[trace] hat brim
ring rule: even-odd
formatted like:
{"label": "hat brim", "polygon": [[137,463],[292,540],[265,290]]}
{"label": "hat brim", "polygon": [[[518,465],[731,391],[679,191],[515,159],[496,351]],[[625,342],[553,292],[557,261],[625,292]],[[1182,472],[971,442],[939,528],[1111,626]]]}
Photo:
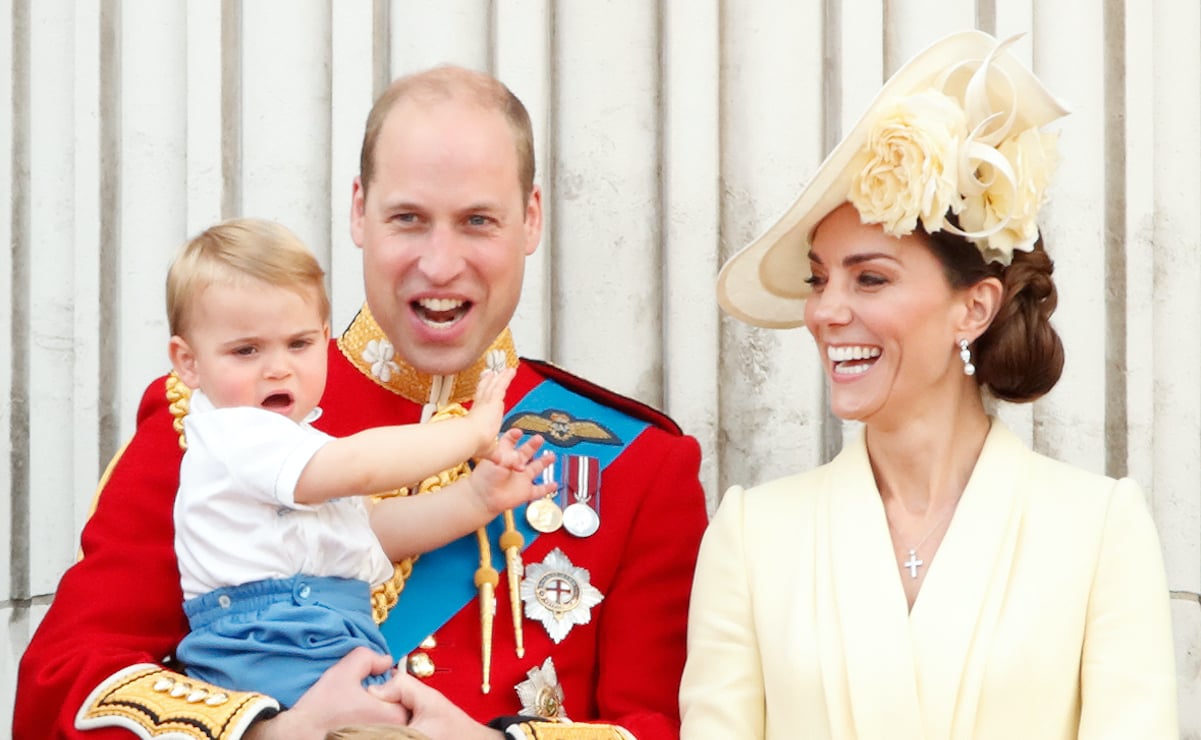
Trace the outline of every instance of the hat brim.
{"label": "hat brim", "polygon": [[[835,146],[788,209],[760,236],[729,259],[722,268],[717,279],[717,300],[726,312],[747,323],[767,328],[790,328],[804,324],[804,304],[811,291],[807,280],[811,275],[809,259],[810,238],[821,221],[846,201],[854,177],[867,161],[865,145],[879,112],[902,98],[930,87],[950,68],[963,62],[984,61],[998,46],[997,38],[980,31],[965,31],[942,38],[908,61],[886,82],[848,134]],[[1020,107],[1018,114],[1019,127],[1042,126],[1066,114],[1067,109],[1048,92],[1041,82],[1009,53],[1002,51],[993,61],[1011,81]]]}

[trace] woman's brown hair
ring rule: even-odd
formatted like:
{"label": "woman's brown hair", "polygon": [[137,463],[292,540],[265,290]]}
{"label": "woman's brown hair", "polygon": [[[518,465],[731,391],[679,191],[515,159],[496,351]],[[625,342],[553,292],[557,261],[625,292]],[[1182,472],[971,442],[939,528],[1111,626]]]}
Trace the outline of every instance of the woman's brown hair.
{"label": "woman's brown hair", "polygon": [[1003,294],[999,310],[988,328],[975,342],[972,349],[977,381],[1003,400],[1021,403],[1035,400],[1052,389],[1062,374],[1064,359],[1063,344],[1049,320],[1057,305],[1057,291],[1052,276],[1054,264],[1044,249],[1041,235],[1030,252],[1015,250],[1011,264],[1007,268],[996,262],[986,263],[980,251],[967,239],[944,230],[926,235],[932,251],[939,260],[951,285],[957,289],[971,286],[988,277],[997,277],[1003,284]]}

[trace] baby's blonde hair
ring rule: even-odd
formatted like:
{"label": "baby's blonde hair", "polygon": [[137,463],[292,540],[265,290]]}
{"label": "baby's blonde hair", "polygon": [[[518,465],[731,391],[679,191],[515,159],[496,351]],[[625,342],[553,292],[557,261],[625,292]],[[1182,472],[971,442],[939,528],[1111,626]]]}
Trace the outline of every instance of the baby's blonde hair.
{"label": "baby's blonde hair", "polygon": [[327,321],[330,313],[330,303],[324,284],[324,272],[312,253],[294,233],[278,223],[257,218],[236,218],[212,226],[188,242],[173,263],[168,273],[166,284],[167,314],[171,335],[182,335],[188,328],[189,314],[198,296],[209,286],[215,284],[238,284],[246,278],[252,278],[274,286],[291,289],[308,298],[307,290],[315,290],[320,314]]}

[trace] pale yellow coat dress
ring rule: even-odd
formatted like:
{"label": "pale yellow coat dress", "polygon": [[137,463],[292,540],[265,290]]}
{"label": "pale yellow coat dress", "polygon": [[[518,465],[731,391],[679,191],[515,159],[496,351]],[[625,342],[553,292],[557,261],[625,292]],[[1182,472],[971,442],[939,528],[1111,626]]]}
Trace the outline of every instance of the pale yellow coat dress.
{"label": "pale yellow coat dress", "polygon": [[980,457],[910,614],[862,434],[828,465],[747,490],[728,490],[703,542],[690,609],[688,660],[682,684],[683,739],[886,740],[1177,739],[1173,657],[1167,588],[1158,538],[1137,484],[1088,473],[1034,453],[995,419]]}

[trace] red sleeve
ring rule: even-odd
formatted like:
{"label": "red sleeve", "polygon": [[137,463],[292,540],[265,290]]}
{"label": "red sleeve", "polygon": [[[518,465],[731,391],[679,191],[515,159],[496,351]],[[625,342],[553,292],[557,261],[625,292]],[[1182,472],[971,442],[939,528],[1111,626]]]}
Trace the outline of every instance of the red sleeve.
{"label": "red sleeve", "polygon": [[129,738],[128,731],[110,728],[80,732],[74,728],[74,716],[90,692],[118,670],[137,663],[162,663],[185,633],[186,625],[173,543],[173,506],[182,451],[167,402],[164,378],[149,385],[140,405],[136,432],[115,463],[98,497],[97,508],[81,535],[83,558],[64,574],[51,605],[20,662],[12,733],[17,738]]}
{"label": "red sleeve", "polygon": [[653,431],[655,443],[629,450],[620,470],[610,470],[615,476],[631,476],[641,482],[642,493],[622,552],[616,556],[619,564],[598,625],[598,672],[596,694],[598,716],[628,729],[640,740],[671,739],[679,738],[678,690],[685,660],[688,604],[700,541],[708,520],[699,477],[700,449],[694,438]]}

